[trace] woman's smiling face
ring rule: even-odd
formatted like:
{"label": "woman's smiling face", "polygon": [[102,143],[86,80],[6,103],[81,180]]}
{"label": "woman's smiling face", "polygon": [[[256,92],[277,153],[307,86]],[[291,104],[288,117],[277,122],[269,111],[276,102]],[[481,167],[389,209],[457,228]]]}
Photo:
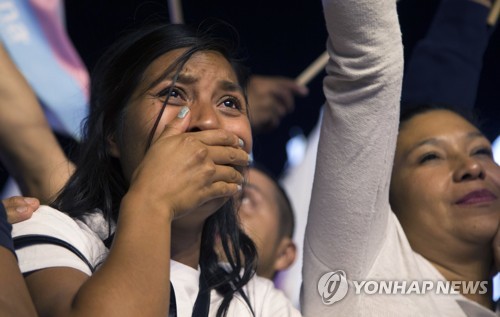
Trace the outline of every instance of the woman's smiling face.
{"label": "woman's smiling face", "polygon": [[428,244],[432,242],[444,245],[451,240],[484,245],[489,243],[498,230],[500,210],[500,187],[497,180],[500,168],[493,160],[491,145],[478,129],[458,114],[447,110],[433,110],[416,115],[402,124],[398,138],[392,178],[390,195],[392,208],[398,216],[413,247],[418,249],[433,248]]}

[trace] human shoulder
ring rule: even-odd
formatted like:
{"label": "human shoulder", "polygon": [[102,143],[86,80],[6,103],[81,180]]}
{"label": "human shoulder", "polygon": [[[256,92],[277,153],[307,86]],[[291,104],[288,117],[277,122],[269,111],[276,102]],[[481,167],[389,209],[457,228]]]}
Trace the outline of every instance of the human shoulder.
{"label": "human shoulder", "polygon": [[46,205],[42,205],[34,212],[32,217],[25,221],[17,223],[13,226],[12,237],[17,237],[28,234],[40,234],[49,235],[66,240],[72,241],[85,236],[93,240],[100,240],[98,235],[93,231],[83,222],[72,218],[68,215],[58,210]]}
{"label": "human shoulder", "polygon": [[49,267],[62,266],[74,267],[90,276],[95,267],[104,259],[108,251],[104,244],[97,234],[88,227],[85,223],[74,219],[62,212],[48,206],[41,206],[33,215],[31,219],[15,224],[12,233],[15,242],[17,255],[19,260],[19,264],[23,272],[28,272]]}

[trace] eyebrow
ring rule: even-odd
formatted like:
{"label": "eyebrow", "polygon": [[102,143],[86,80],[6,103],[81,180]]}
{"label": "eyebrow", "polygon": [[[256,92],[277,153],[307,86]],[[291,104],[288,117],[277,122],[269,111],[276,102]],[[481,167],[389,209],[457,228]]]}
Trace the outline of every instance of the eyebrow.
{"label": "eyebrow", "polygon": [[[419,142],[413,146],[407,151],[406,152],[405,156],[407,156],[415,150],[420,147],[426,145],[432,145],[437,146],[443,143],[442,139],[436,138],[428,138],[430,139],[426,139]],[[466,138],[469,139],[482,138],[486,137],[480,132],[478,131],[475,131],[467,133]]]}
{"label": "eyebrow", "polygon": [[[167,69],[163,74],[156,79],[148,86],[147,90],[149,90],[155,87],[165,80],[169,80],[173,81],[175,76],[175,75],[174,73],[173,75],[171,70]],[[197,82],[198,79],[192,76],[183,74],[179,74],[176,81],[177,82],[184,84],[191,84]]]}
{"label": "eyebrow", "polygon": [[[230,81],[224,80],[220,80],[218,83],[219,88],[225,91],[235,92],[239,92],[243,94],[244,92],[243,88],[238,84]],[[200,80],[194,76],[183,74],[179,74],[177,78],[176,82],[187,85],[196,83]],[[147,91],[153,88],[165,80],[174,80],[174,77],[168,69],[167,71],[149,85]]]}
{"label": "eyebrow", "polygon": [[225,80],[221,80],[220,82],[219,80],[219,87],[223,90],[233,92],[239,92],[243,94],[243,89],[239,84]]}

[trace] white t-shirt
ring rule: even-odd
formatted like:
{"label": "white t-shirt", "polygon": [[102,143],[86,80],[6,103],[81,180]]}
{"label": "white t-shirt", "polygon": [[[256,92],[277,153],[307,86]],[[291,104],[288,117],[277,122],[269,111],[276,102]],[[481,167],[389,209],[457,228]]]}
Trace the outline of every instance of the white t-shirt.
{"label": "white t-shirt", "polygon": [[[26,235],[41,235],[53,237],[68,243],[76,248],[87,260],[91,264],[94,269],[106,258],[108,251],[98,234],[93,231],[84,223],[78,220],[74,220],[67,215],[57,210],[47,206],[41,206],[33,215],[31,219],[13,225],[12,235],[14,239]],[[90,268],[75,254],[66,248],[52,244],[37,244],[16,250],[16,252],[21,272],[25,273],[50,267],[68,267],[76,269],[90,276],[92,273]],[[98,214],[100,219],[104,222],[104,218]]]}
{"label": "white t-shirt", "polygon": [[[108,251],[101,239],[106,230],[104,218],[98,214],[88,219],[87,224],[71,218],[62,212],[47,206],[41,206],[33,215],[31,219],[14,225],[12,235],[16,237],[33,234],[45,235],[60,239],[75,247],[90,263],[94,267],[98,267],[106,258]],[[74,253],[63,247],[50,244],[35,244],[16,251],[22,273],[52,267],[70,267],[81,271],[90,276],[92,273],[90,268]],[[301,316],[281,291],[275,289],[271,281],[256,276],[249,281],[244,290],[251,304],[256,316]],[[190,317],[198,292],[200,271],[172,260],[170,278],[175,291],[177,311],[177,317]],[[228,316],[252,316],[247,304],[240,295],[236,294],[232,300],[228,312]],[[209,316],[215,316],[222,298],[216,291],[212,291]]]}

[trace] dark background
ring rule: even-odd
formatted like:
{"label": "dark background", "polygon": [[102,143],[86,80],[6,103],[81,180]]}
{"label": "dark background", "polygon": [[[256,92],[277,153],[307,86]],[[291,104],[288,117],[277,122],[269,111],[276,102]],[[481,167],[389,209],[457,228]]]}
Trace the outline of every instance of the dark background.
{"label": "dark background", "polygon": [[[191,24],[197,24],[207,18],[212,17],[219,18],[230,23],[238,30],[247,60],[247,64],[255,74],[295,77],[325,50],[326,33],[320,0],[256,0],[252,1],[206,0],[182,0],[185,22]],[[91,71],[97,59],[106,47],[129,28],[149,22],[161,21],[168,22],[168,8],[166,0],[143,1],[123,0],[88,0],[84,1],[66,1],[66,20],[69,34],[87,67]],[[320,75],[309,84],[310,94],[307,98],[296,98],[296,111],[285,119],[277,130],[270,133],[254,136],[254,155],[256,160],[264,164],[276,174],[280,173],[286,160],[285,145],[290,136],[290,128],[299,126],[307,136],[317,121],[320,106],[324,103]],[[485,56],[485,65],[481,79],[476,106],[487,120],[483,128],[491,140],[500,133],[500,33],[497,29],[492,38]],[[401,0],[398,5],[405,49],[405,58],[409,58],[416,42],[424,36],[439,2],[435,0]]]}

